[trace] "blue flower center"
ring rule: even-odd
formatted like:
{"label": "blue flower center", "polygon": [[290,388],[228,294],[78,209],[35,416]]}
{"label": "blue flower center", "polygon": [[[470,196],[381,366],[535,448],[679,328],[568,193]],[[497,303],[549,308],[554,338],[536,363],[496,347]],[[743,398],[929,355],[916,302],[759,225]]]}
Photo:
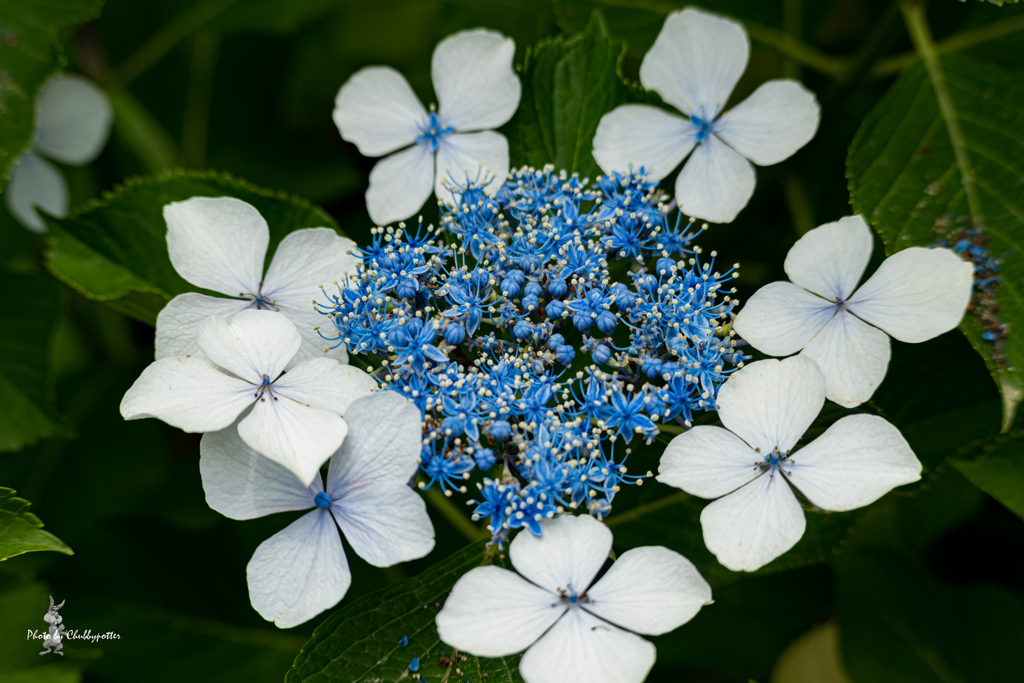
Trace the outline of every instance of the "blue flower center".
{"label": "blue flower center", "polygon": [[443,125],[440,117],[436,111],[432,109],[429,114],[428,118],[424,119],[419,125],[420,134],[416,139],[416,143],[422,145],[427,145],[432,152],[437,152],[441,139],[455,133],[452,127]]}
{"label": "blue flower center", "polygon": [[713,128],[713,120],[705,120],[695,115],[690,117],[690,122],[697,130],[695,134],[695,140],[699,143],[704,141]]}
{"label": "blue flower center", "polygon": [[325,492],[322,491],[317,493],[314,499],[314,502],[317,507],[321,509],[327,509],[330,505],[332,501],[331,497]]}
{"label": "blue flower center", "polygon": [[845,301],[841,298],[837,298],[835,301],[835,306],[836,304],[837,308],[841,308],[845,305]]}

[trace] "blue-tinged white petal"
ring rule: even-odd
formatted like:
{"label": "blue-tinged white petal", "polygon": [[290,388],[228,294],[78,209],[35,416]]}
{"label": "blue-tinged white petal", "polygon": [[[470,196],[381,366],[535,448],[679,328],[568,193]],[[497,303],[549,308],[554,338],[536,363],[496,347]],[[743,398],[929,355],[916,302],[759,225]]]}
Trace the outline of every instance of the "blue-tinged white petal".
{"label": "blue-tinged white petal", "polygon": [[605,173],[622,172],[630,168],[638,169],[643,167],[649,180],[658,181],[670,174],[694,148],[696,141],[692,126],[686,119],[650,105],[629,104],[618,107],[601,118],[593,142],[593,156]]}
{"label": "blue-tinged white petal", "polygon": [[367,208],[371,218],[377,225],[384,225],[409,218],[422,208],[434,190],[435,155],[427,145],[416,145],[393,154],[379,161],[371,171],[366,196]]}
{"label": "blue-tinged white petal", "polygon": [[309,509],[313,507],[316,493],[323,490],[321,478],[316,476],[310,486],[304,486],[293,473],[247,446],[240,438],[234,425],[222,430],[204,434],[200,444],[200,470],[207,502],[211,508],[230,518],[242,520],[260,517],[275,513]]}
{"label": "blue-tinged white petal", "polygon": [[805,347],[836,314],[837,310],[835,305],[791,283],[781,281],[768,284],[756,291],[741,309],[734,322],[735,331],[756,349],[769,355],[784,356],[792,354]]}
{"label": "blue-tinged white petal", "polygon": [[432,57],[432,77],[443,124],[461,132],[498,128],[512,118],[519,104],[521,93],[521,84],[513,69],[512,62],[515,50],[515,41],[495,31],[479,28],[452,34],[437,44]]}
{"label": "blue-tinged white petal", "polygon": [[361,369],[326,358],[314,358],[302,362],[288,371],[274,382],[273,389],[276,395],[288,398],[305,405],[329,411],[341,415],[345,415],[350,406],[359,398],[369,395],[377,389],[377,382]]}
{"label": "blue-tinged white petal", "polygon": [[384,567],[424,557],[433,550],[435,543],[434,529],[422,497],[405,483],[395,484],[379,484],[374,487],[348,491],[329,508],[348,542],[356,553],[371,565]]}
{"label": "blue-tinged white petal", "polygon": [[576,516],[564,515],[542,523],[542,533],[539,537],[529,533],[519,533],[510,545],[509,555],[514,568],[527,579],[537,585],[556,594],[564,589],[582,593],[587,589],[607,559],[612,546],[612,533],[605,524],[588,515]]}
{"label": "blue-tinged white petal", "polygon": [[843,217],[837,221],[819,226],[802,236],[788,252],[784,265],[786,273],[792,282],[831,301],[849,299],[863,274],[872,254],[873,240],[871,232],[861,215]]}
{"label": "blue-tinged white petal", "polygon": [[722,115],[716,124],[716,131],[721,139],[752,162],[762,166],[775,164],[789,157],[805,145],[815,136],[820,120],[820,107],[814,94],[798,81],[789,79],[780,79],[765,82],[745,100]]}
{"label": "blue-tinged white petal", "polygon": [[38,99],[38,121],[37,138],[34,147],[38,152],[60,162],[71,165],[84,165],[94,160],[102,150],[108,139],[114,113],[107,95],[91,81],[84,77],[72,74],[65,74],[49,81],[40,92]]}
{"label": "blue-tinged white petal", "polygon": [[752,195],[756,182],[754,169],[748,160],[724,143],[715,134],[709,134],[703,142],[696,147],[677,178],[676,185],[676,194],[680,210],[691,216],[716,223],[730,223],[746,205]]}
{"label": "blue-tinged white petal", "polygon": [[404,77],[393,68],[384,66],[371,66],[360,70],[353,74],[340,89],[336,97],[333,118],[343,138],[355,144],[364,156],[378,157],[403,148],[414,143],[419,133],[418,124],[427,116],[427,112]]}
{"label": "blue-tinged white petal", "polygon": [[764,455],[757,453],[737,436],[725,429],[713,426],[697,426],[673,438],[666,448],[660,460],[657,481],[682,489],[689,494],[705,498],[717,498],[729,493],[748,483],[762,473],[757,466],[764,459]]}
{"label": "blue-tinged white petal", "polygon": [[897,428],[878,416],[860,414],[845,417],[834,424],[814,441],[793,455],[792,462],[785,469],[788,480],[804,494],[808,500],[821,509],[833,511],[844,511],[863,507],[873,502],[895,487],[918,481],[923,467]]}
{"label": "blue-tinged white petal", "polygon": [[849,408],[856,407],[869,399],[885,377],[891,353],[889,335],[865,323],[849,312],[844,311],[836,315],[803,350],[801,354],[814,360],[820,368],[826,379],[826,398]]}
{"label": "blue-tinged white petal", "polygon": [[706,121],[714,120],[724,107],[731,93],[747,65],[750,49],[749,39],[741,23],[691,7],[670,13],[653,46],[644,57],[640,70],[640,80],[644,87],[658,92],[666,102],[688,115],[695,115]]}
{"label": "blue-tinged white petal", "polygon": [[237,313],[229,324],[222,316],[211,316],[200,323],[197,335],[197,344],[208,360],[257,386],[276,379],[299,348],[301,339],[293,323],[281,313],[263,310],[248,309]]}
{"label": "blue-tinged white petal", "polygon": [[246,569],[251,603],[264,619],[272,621],[280,628],[289,628],[304,623],[321,612],[337,604],[344,596],[351,582],[351,576],[337,527],[330,516],[324,511],[317,509],[303,516],[261,544],[255,552]]}
{"label": "blue-tinged white petal", "polygon": [[21,155],[11,172],[11,176],[3,192],[6,205],[11,214],[23,225],[31,231],[41,233],[46,232],[46,226],[36,209],[57,217],[63,217],[67,215],[69,204],[69,196],[67,183],[64,177],[56,167],[44,159],[34,154],[28,152]]}
{"label": "blue-tinged white petal", "polygon": [[229,321],[238,313],[248,308],[252,302],[245,300],[214,297],[197,293],[191,292],[176,296],[161,311],[157,317],[155,339],[155,355],[157,359],[169,357],[202,356],[197,341],[198,326],[210,316],[221,316]]}

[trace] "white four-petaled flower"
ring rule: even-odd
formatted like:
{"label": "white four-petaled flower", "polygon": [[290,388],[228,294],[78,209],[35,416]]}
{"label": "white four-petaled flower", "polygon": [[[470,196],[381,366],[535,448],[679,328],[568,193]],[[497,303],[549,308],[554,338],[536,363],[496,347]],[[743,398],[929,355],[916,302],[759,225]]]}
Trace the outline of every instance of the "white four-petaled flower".
{"label": "white four-petaled flower", "polygon": [[248,310],[236,314],[230,325],[222,316],[211,316],[198,326],[197,343],[205,357],[172,357],[160,359],[148,366],[123,398],[120,408],[124,419],[158,418],[187,432],[207,432],[228,428],[244,410],[252,409],[238,424],[237,431],[243,441],[256,451],[281,464],[306,484],[312,482],[321,466],[341,444],[349,430],[341,416],[355,399],[373,392],[377,385],[369,375],[354,367],[326,358],[308,359],[281,374],[302,343],[294,324],[279,312]]}
{"label": "white four-petaled flower", "polygon": [[827,379],[826,397],[848,408],[867,402],[884,378],[890,357],[890,335],[900,341],[914,343],[926,341],[958,326],[971,296],[973,266],[946,249],[907,248],[887,258],[867,281],[857,288],[872,252],[872,233],[861,216],[852,216],[818,227],[800,238],[788,252],[784,267],[792,282],[773,282],[757,291],[737,315],[733,328],[756,349],[772,356],[786,356],[798,351],[816,361]]}
{"label": "white four-petaled flower", "polygon": [[593,582],[612,550],[612,533],[606,526],[589,515],[566,515],[542,523],[542,536],[522,532],[510,543],[509,558],[519,574],[496,566],[476,567],[458,580],[436,619],[439,639],[462,651],[482,657],[500,657],[526,650],[519,665],[525,683],[641,683],[655,661],[655,646],[636,634],[657,635],[671,631],[689,620],[711,600],[711,588],[685,556],[663,547],[641,547],[624,552],[599,581]]}
{"label": "white four-petaled flower", "polygon": [[331,457],[326,487],[318,473],[307,487],[290,472],[247,447],[233,428],[203,435],[200,466],[207,500],[212,508],[233,519],[251,519],[283,511],[312,510],[258,546],[247,568],[251,604],[261,615],[283,629],[298,625],[340,601],[351,583],[351,576],[338,528],[355,552],[372,565],[383,567],[425,556],[434,548],[434,531],[423,501],[407,484],[419,468],[422,428],[419,410],[398,393],[383,391],[358,399],[347,410],[350,432],[339,450]]}
{"label": "white four-petaled flower", "polygon": [[481,165],[494,177],[486,188],[490,193],[498,191],[509,171],[509,149],[506,137],[492,130],[507,122],[517,110],[522,87],[512,68],[515,42],[494,31],[478,29],[456,33],[445,38],[434,49],[431,72],[439,107],[426,110],[402,75],[391,67],[371,66],[354,73],[337,94],[333,118],[345,140],[355,143],[362,154],[371,157],[389,156],[377,163],[370,174],[366,200],[370,217],[380,225],[411,217],[434,192],[439,199],[450,203],[451,193],[443,187],[450,170],[461,183],[465,170],[474,181]]}
{"label": "white four-petaled flower", "polygon": [[268,224],[254,207],[236,198],[195,197],[185,201],[172,203],[164,207],[163,214],[168,227],[167,240],[170,259],[177,272],[191,284],[236,298],[220,298],[192,292],[178,295],[164,307],[157,318],[155,346],[157,359],[198,354],[196,335],[200,323],[210,316],[223,316],[230,322],[236,313],[248,309],[279,311],[296,324],[303,343],[291,363],[315,357],[348,360],[343,344],[324,353],[328,345],[314,328],[327,318],[317,312],[312,302],[321,292],[318,286],[340,279],[346,271],[355,272],[358,259],[351,254],[356,244],[327,228],[311,228],[294,231],[281,241],[264,276],[264,264],[270,236]]}
{"label": "white four-petaled flower", "polygon": [[109,136],[113,115],[109,100],[102,90],[82,76],[66,74],[54,78],[41,88],[36,103],[37,115],[35,137],[31,150],[21,155],[12,166],[10,179],[3,193],[7,207],[17,220],[34,232],[45,232],[46,226],[36,211],[36,207],[56,217],[65,217],[69,207],[69,193],[66,180],[59,170],[43,158],[44,156],[65,164],[76,166],[88,164],[100,154]]}
{"label": "white four-petaled flower", "polygon": [[651,50],[645,56],[640,69],[640,82],[682,113],[683,117],[652,105],[624,104],[601,118],[593,143],[594,158],[606,173],[644,166],[650,180],[664,179],[692,152],[676,181],[676,194],[680,209],[691,216],[714,222],[731,222],[750,199],[757,179],[751,163],[770,166],[789,157],[813,138],[820,120],[820,108],[814,95],[795,79],[768,80],[742,102],[723,115],[722,110],[749,61],[750,41],[741,23],[693,8],[670,13]]}
{"label": "white four-petaled flower", "polygon": [[834,423],[819,437],[794,453],[794,447],[819,413],[825,399],[825,379],[814,360],[797,356],[783,360],[766,360],[753,363],[734,373],[718,392],[718,414],[725,428],[699,425],[672,439],[661,459],[657,479],[697,497],[716,499],[704,508],[700,518],[706,546],[726,568],[736,571],[754,571],[787,551],[803,536],[806,524],[804,513],[790,486],[795,486],[814,506],[827,511],[844,511],[866,506],[895,487],[919,480],[922,466],[898,430],[881,417],[861,414],[847,416]]}

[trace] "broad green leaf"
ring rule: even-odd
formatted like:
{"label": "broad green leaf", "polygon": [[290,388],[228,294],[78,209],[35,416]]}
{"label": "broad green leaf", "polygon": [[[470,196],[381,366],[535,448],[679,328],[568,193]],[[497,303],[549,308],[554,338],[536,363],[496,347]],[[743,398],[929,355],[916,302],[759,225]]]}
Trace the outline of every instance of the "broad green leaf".
{"label": "broad green leaf", "polygon": [[843,660],[851,681],[856,683],[1007,683],[1020,680],[1020,654],[1024,645],[1024,605],[1017,595],[994,585],[950,587],[937,583],[912,562],[894,551],[878,549],[860,549],[847,552],[836,565],[838,584],[838,611]]}
{"label": "broad green leaf", "polygon": [[982,448],[982,452],[971,459],[953,459],[952,464],[961,474],[977,487],[997,500],[1020,517],[1024,519],[1024,435],[1017,433],[994,439]]}
{"label": "broad green leaf", "polygon": [[166,226],[162,213],[165,204],[198,196],[232,196],[252,204],[268,222],[271,236],[267,257],[268,264],[281,238],[294,230],[310,227],[338,227],[328,214],[298,198],[258,188],[244,181],[213,172],[174,171],[130,181],[110,195],[63,219],[47,218],[52,234],[46,265],[56,277],[88,297],[103,301],[120,312],[152,325],[161,308],[174,296],[189,291],[200,291],[182,278],[173,268],[167,252]]}
{"label": "broad green leaf", "polygon": [[67,438],[73,433],[55,409],[51,360],[51,343],[64,302],[60,286],[43,275],[0,273],[0,288],[4,292],[5,302],[0,311],[0,402],[5,408],[0,414],[0,451],[15,451],[45,438]]}
{"label": "broad green leaf", "polygon": [[522,82],[522,98],[516,115],[503,129],[510,138],[511,167],[528,165],[540,168],[546,164],[592,178],[601,172],[592,154],[592,141],[601,117],[625,100],[626,88],[620,77],[620,64],[625,51],[624,43],[610,38],[602,14],[594,12],[584,32],[569,38],[558,38],[542,41],[527,53],[520,77]]}
{"label": "broad green leaf", "polygon": [[[462,678],[448,667],[439,664],[442,646],[451,656],[454,651],[439,641],[434,623],[435,616],[457,580],[469,570],[484,563],[487,550],[483,541],[469,546],[417,576],[400,582],[361,598],[335,613],[315,629],[312,638],[302,649],[285,679],[286,683],[314,682],[319,683],[363,683],[409,679],[408,667],[414,658],[420,659],[419,672],[426,681],[443,680],[458,681]],[[485,680],[489,683],[517,683],[521,681],[518,671],[518,656],[506,658],[484,659],[471,657],[457,664],[468,680]],[[403,637],[408,637],[408,647],[399,646]]]}
{"label": "broad green leaf", "polygon": [[85,22],[98,16],[103,0],[0,0],[0,121],[0,191],[6,183],[13,163],[30,145],[33,132],[36,94],[45,81],[56,69],[64,66],[66,62],[58,37],[58,32],[65,27]]}
{"label": "broad green leaf", "polygon": [[[853,207],[879,231],[889,253],[951,237],[968,221],[984,229],[990,254],[1003,260],[998,272],[1002,280],[994,292],[995,307],[985,305],[983,299],[976,296],[972,313],[966,316],[960,327],[985,361],[1003,394],[1003,429],[1009,429],[1018,404],[1024,397],[1024,338],[1014,331],[1024,329],[1024,209],[1020,188],[1024,175],[1018,162],[1024,147],[1024,87],[1019,74],[956,55],[936,56],[934,75],[941,79],[949,96],[947,106],[940,107],[933,78],[922,62],[908,67],[863,122],[850,148],[847,164]],[[1003,340],[987,341],[982,337],[997,320],[1009,324],[1010,332]]]}
{"label": "broad green leaf", "polygon": [[9,488],[0,487],[0,561],[29,552],[42,551],[55,551],[69,555],[73,554],[72,550],[52,534],[42,529],[43,523],[35,515],[28,511],[30,503],[23,499],[14,497],[15,491]]}
{"label": "broad green leaf", "polygon": [[770,683],[850,683],[843,668],[839,652],[839,637],[835,622],[827,622],[816,627],[792,643],[780,657],[772,673]]}

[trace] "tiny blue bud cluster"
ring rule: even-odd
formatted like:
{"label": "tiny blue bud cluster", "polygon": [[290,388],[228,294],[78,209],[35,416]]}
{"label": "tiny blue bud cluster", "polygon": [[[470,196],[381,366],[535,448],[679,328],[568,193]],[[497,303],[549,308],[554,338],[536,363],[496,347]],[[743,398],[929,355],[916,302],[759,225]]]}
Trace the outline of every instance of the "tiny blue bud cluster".
{"label": "tiny blue bud cluster", "polygon": [[422,410],[424,425],[420,488],[440,487],[444,494],[467,493],[469,480],[479,471],[473,520],[484,519],[500,542],[510,530],[525,527],[540,535],[542,520],[580,506],[599,518],[607,514],[621,485],[641,483],[646,475],[629,475],[626,464],[634,437],[650,442],[658,433],[658,420],[689,426],[695,413],[714,408],[718,387],[743,362],[728,326],[735,304],[727,284],[737,276],[734,266],[722,273],[691,241],[701,230],[679,216],[670,221],[662,193],[640,171],[601,177],[594,183],[547,168],[517,170],[493,197],[483,191],[491,179],[483,173],[459,183],[447,181],[457,201],[442,208],[440,228],[374,228],[371,244],[361,250],[361,266],[317,305],[338,333],[320,332],[333,345],[345,344],[353,358],[376,357],[381,367],[371,369],[382,384],[409,397]]}

